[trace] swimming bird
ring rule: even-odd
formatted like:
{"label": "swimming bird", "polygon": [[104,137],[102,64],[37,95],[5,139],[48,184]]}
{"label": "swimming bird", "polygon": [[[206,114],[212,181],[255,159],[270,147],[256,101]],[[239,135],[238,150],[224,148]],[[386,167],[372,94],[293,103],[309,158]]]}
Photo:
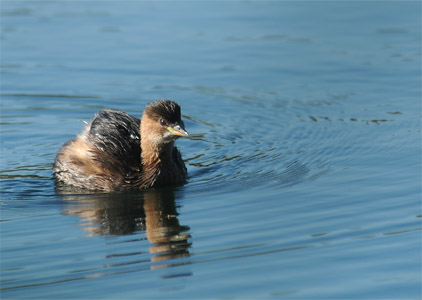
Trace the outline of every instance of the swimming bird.
{"label": "swimming bird", "polygon": [[181,119],[181,110],[178,104],[169,100],[160,100],[150,104],[146,107],[141,120],[124,112],[108,109],[99,111],[98,115],[85,128],[76,138],[69,141],[61,147],[56,157],[53,169],[56,181],[79,188],[109,192],[114,191],[138,190],[185,183],[187,179],[187,170],[179,151],[174,145],[177,138],[189,136]]}

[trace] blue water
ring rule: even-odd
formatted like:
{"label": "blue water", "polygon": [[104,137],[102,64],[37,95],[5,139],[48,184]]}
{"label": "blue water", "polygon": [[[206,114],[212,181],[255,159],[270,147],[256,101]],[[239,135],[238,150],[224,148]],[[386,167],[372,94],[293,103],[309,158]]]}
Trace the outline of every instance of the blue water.
{"label": "blue water", "polygon": [[[1,298],[6,299],[199,299],[417,299],[422,297],[421,220],[421,3],[417,1],[220,2],[68,1],[1,1]],[[179,102],[190,138],[176,141],[191,175],[187,185],[129,194],[62,194],[55,189],[51,168],[59,146],[75,136],[100,108],[114,108],[140,117],[146,104],[157,99],[171,99]]]}

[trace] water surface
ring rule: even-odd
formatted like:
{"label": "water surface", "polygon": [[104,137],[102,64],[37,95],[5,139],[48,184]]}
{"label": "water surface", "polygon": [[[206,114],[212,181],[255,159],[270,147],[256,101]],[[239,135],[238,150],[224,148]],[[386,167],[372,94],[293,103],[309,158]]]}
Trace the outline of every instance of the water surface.
{"label": "water surface", "polygon": [[[421,297],[421,85],[421,2],[191,2],[105,2],[1,1],[1,296],[6,299],[110,298],[235,299],[253,298],[412,299]],[[190,138],[177,141],[190,175],[187,185],[135,193],[61,193],[54,185],[51,168],[58,147],[78,133],[100,108],[118,109],[140,117],[147,102],[164,98],[179,102]]]}

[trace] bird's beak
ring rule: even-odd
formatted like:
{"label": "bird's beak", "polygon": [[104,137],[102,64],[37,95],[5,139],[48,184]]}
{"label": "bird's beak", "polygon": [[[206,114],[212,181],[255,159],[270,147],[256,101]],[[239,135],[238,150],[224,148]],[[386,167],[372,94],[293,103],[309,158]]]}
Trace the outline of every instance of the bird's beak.
{"label": "bird's beak", "polygon": [[176,136],[185,137],[189,136],[188,132],[179,124],[177,124],[173,126],[168,126],[167,129],[170,133]]}

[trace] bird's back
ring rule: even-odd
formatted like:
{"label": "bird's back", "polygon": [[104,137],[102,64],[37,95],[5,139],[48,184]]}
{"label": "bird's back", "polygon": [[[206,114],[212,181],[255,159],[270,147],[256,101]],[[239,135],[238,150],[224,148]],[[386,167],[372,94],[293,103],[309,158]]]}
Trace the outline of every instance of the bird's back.
{"label": "bird's back", "polygon": [[125,182],[129,178],[135,178],[138,174],[142,172],[140,140],[140,119],[129,115],[123,112],[112,110],[101,110],[94,119],[77,138],[69,141],[59,151],[54,166],[54,174],[57,180],[77,187],[100,190],[118,190]]}

